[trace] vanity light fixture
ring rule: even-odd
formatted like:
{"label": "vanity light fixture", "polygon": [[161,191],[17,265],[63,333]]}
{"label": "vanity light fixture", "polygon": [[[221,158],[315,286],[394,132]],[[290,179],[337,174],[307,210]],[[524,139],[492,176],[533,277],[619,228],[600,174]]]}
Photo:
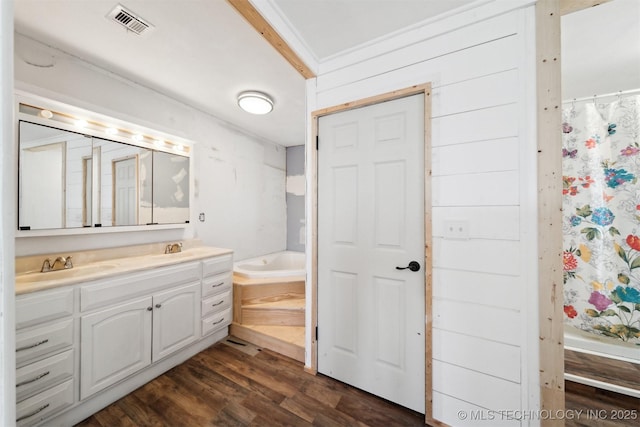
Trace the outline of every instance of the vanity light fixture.
{"label": "vanity light fixture", "polygon": [[87,125],[88,127],[88,122],[86,120],[80,119],[78,119],[74,121],[75,126],[81,128],[85,128]]}
{"label": "vanity light fixture", "polygon": [[246,91],[238,94],[238,104],[243,110],[252,114],[263,115],[272,111],[274,103],[270,96],[264,93],[256,91]]}
{"label": "vanity light fixture", "polygon": [[53,113],[49,110],[44,109],[40,111],[39,115],[44,118],[49,119],[53,117]]}
{"label": "vanity light fixture", "polygon": [[57,110],[53,110],[21,102],[19,105],[19,113],[59,122],[85,129],[83,132],[103,132],[108,135],[117,135],[122,139],[131,138],[138,145],[150,148],[152,144],[158,149],[162,151],[170,151],[184,153],[183,155],[187,155],[191,150],[191,146],[164,139],[160,137],[154,138],[145,135],[120,126],[99,121],[82,119],[73,113]]}

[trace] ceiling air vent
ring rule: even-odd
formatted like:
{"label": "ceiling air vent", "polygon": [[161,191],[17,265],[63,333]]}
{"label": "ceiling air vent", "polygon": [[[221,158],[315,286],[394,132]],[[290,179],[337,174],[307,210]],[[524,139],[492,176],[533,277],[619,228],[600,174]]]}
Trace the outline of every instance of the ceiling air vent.
{"label": "ceiling air vent", "polygon": [[140,35],[153,28],[153,26],[149,23],[137,16],[129,10],[128,10],[119,4],[107,15],[107,17],[123,26],[128,30]]}

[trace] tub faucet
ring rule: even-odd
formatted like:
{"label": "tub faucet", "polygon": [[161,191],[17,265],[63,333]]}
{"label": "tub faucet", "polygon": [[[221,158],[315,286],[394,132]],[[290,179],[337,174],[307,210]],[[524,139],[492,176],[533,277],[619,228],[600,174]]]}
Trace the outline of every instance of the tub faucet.
{"label": "tub faucet", "polygon": [[165,254],[178,253],[182,251],[182,243],[178,242],[179,243],[168,244],[165,249]]}

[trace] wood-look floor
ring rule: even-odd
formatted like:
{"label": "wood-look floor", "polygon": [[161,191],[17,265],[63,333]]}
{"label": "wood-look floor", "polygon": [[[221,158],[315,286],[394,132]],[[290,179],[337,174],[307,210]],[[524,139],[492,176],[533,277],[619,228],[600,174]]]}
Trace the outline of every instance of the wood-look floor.
{"label": "wood-look floor", "polygon": [[[268,350],[262,350],[252,345],[239,345],[223,340],[80,423],[78,427],[159,426],[176,427],[229,426],[423,426],[424,416],[322,375],[313,376],[303,371],[303,364]],[[640,400],[578,384],[566,383],[566,408],[571,411],[584,411],[580,418],[566,420],[566,427],[594,427],[639,426],[638,419],[613,420],[611,414],[625,414],[617,411],[635,411],[640,417]],[[588,411],[607,411],[608,419],[587,418]],[[231,336],[232,341],[240,342]]]}
{"label": "wood-look floor", "polygon": [[571,411],[572,419],[565,420],[565,427],[636,427],[640,425],[640,399],[585,385],[566,381],[565,386],[565,394],[566,408]]}
{"label": "wood-look floor", "polygon": [[78,424],[82,427],[155,426],[179,427],[226,426],[423,426],[424,416],[322,375],[311,375],[303,371],[303,364],[268,350],[260,350],[251,345],[240,346],[222,341],[202,352]]}

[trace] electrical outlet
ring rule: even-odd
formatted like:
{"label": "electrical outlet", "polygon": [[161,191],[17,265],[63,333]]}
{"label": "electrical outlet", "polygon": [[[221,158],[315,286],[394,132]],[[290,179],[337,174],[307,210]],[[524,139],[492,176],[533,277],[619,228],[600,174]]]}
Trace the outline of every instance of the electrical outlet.
{"label": "electrical outlet", "polygon": [[205,220],[205,213],[200,213],[199,216],[199,220],[200,222],[204,222]]}
{"label": "electrical outlet", "polygon": [[469,222],[465,220],[449,220],[444,222],[444,237],[450,239],[469,239]]}

